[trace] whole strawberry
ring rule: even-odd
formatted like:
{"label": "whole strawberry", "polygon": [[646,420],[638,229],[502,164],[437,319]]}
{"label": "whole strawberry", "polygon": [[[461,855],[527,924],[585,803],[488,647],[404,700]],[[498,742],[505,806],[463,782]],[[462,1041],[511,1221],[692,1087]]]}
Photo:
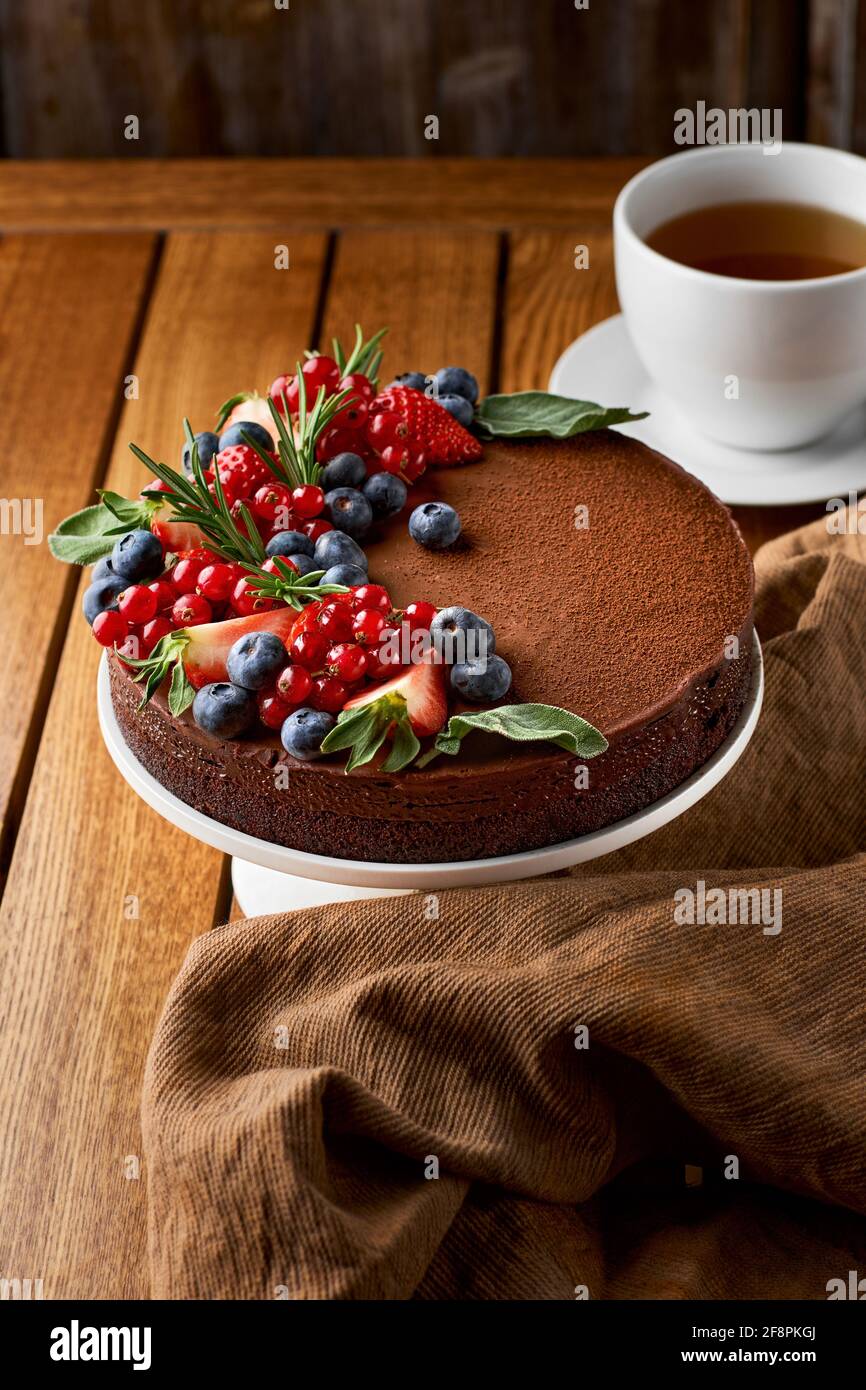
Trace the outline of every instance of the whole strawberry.
{"label": "whole strawberry", "polygon": [[[476,460],[482,455],[482,444],[446,410],[423,392],[405,386],[390,386],[376,396],[369,409],[368,438],[381,453],[383,446],[405,452],[408,458],[422,453],[427,463],[446,467]],[[375,421],[382,415],[394,418],[394,428],[390,430]]]}

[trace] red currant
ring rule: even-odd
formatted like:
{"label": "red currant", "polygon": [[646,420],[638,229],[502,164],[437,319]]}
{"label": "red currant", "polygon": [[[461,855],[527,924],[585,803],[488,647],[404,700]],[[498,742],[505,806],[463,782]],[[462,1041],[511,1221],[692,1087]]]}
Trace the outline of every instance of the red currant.
{"label": "red currant", "polygon": [[342,643],[336,645],[329,650],[326,660],[326,670],[331,674],[337,676],[344,682],[349,685],[356,683],[364,675],[366,668],[365,654],[362,648],[354,643]]}
{"label": "red currant", "polygon": [[128,634],[128,622],[116,611],[107,610],[97,615],[92,624],[92,633],[96,640],[104,647],[111,647],[117,644],[121,644]]}
{"label": "red currant", "polygon": [[268,394],[274,401],[279,413],[284,414],[282,395],[286,394],[289,410],[292,414],[297,411],[299,403],[299,390],[295,374],[280,374],[271,384],[268,390]]}
{"label": "red currant", "polygon": [[356,586],[352,589],[352,606],[356,612],[365,609],[372,609],[382,613],[390,613],[392,606],[390,596],[382,585],[367,583],[362,585]]}
{"label": "red currant", "polygon": [[156,597],[157,613],[169,611],[177,598],[177,594],[172,583],[164,578],[153,582],[147,586]]}
{"label": "red currant", "polygon": [[231,593],[231,604],[236,613],[241,616],[249,616],[254,613],[270,611],[277,606],[277,601],[259,593],[256,582],[247,577],[236,581]]}
{"label": "red currant", "polygon": [[127,623],[146,623],[156,616],[157,609],[157,597],[148,586],[133,585],[119,593],[117,600],[119,613]]}
{"label": "red currant", "polygon": [[383,411],[373,416],[368,424],[366,432],[368,441],[380,452],[389,445],[404,445],[409,435],[409,429],[405,420],[394,412]]}
{"label": "red currant", "polygon": [[327,532],[334,529],[332,523],[321,518],[317,518],[311,521],[305,522],[301,525],[302,532],[310,539],[314,541]]}
{"label": "red currant", "polygon": [[353,623],[351,611],[344,605],[331,601],[326,603],[318,617],[318,626],[320,630],[329,640],[329,644],[345,642],[351,640],[353,629]]}
{"label": "red currant", "polygon": [[305,520],[317,517],[323,511],[325,503],[324,492],[317,486],[308,484],[297,488],[291,493],[291,504],[296,514]]}
{"label": "red currant", "polygon": [[368,649],[366,653],[367,669],[367,675],[374,680],[379,680],[393,675],[399,661],[392,657],[388,660],[383,654],[384,644],[396,635],[396,629],[384,628],[380,636],[380,643],[378,647]]}
{"label": "red currant", "polygon": [[410,483],[416,482],[423,474],[426,470],[427,462],[427,456],[424,450],[415,450],[410,455],[409,460],[403,465],[403,476]]}
{"label": "red currant", "polygon": [[402,475],[409,465],[409,455],[406,447],[394,445],[388,445],[382,451],[380,459],[382,469],[398,476]]}
{"label": "red currant", "polygon": [[292,708],[301,705],[309,695],[312,688],[312,679],[307,669],[302,664],[291,664],[282,670],[276,680],[276,691],[279,697]]}
{"label": "red currant", "polygon": [[141,644],[144,655],[149,655],[161,639],[172,631],[172,623],[164,616],[158,616],[144,626],[141,636]]}
{"label": "red currant", "polygon": [[432,621],[438,611],[434,604],[424,601],[416,601],[409,604],[404,611],[405,618],[409,625],[410,632],[429,630]]}
{"label": "red currant", "polygon": [[331,427],[323,433],[316,446],[316,458],[319,463],[325,463],[341,452],[359,452],[359,437],[357,431]]}
{"label": "red currant", "polygon": [[178,598],[172,609],[171,617],[174,624],[179,627],[197,626],[211,621],[212,617],[211,606],[205,598],[195,593],[189,593]]}
{"label": "red currant", "polygon": [[352,624],[352,635],[355,641],[365,646],[370,647],[377,645],[386,626],[386,620],[383,613],[375,609],[363,609],[355,614]]}
{"label": "red currant", "polygon": [[257,700],[259,716],[263,724],[270,729],[276,730],[280,728],[285,720],[294,708],[273,692],[267,692],[263,690],[258,693]]}
{"label": "red currant", "polygon": [[299,633],[292,640],[290,647],[290,655],[293,661],[311,672],[321,671],[331,644],[327,636],[319,631],[307,630]]}
{"label": "red currant", "polygon": [[324,675],[316,677],[313,681],[311,696],[311,703],[314,708],[331,713],[338,713],[343,707],[349,696],[349,690],[345,684],[333,675]]}
{"label": "red currant", "polygon": [[308,404],[312,405],[320,388],[324,386],[327,395],[332,395],[336,390],[340,377],[340,372],[335,361],[330,357],[323,355],[315,355],[305,361],[301,369],[305,383]]}
{"label": "red currant", "polygon": [[283,556],[277,556],[275,557],[270,557],[263,563],[261,567],[266,573],[273,574],[284,578],[292,574],[297,574],[298,570],[296,565],[289,557]]}
{"label": "red currant", "polygon": [[277,482],[263,484],[256,492],[252,502],[252,511],[256,517],[272,522],[274,521],[280,508],[286,511],[291,507],[292,494],[290,489],[285,485]]}
{"label": "red currant", "polygon": [[182,595],[193,591],[198,581],[198,577],[206,562],[194,556],[189,556],[178,561],[170,572],[171,582],[177,594]]}
{"label": "red currant", "polygon": [[361,399],[367,402],[372,401],[376,393],[375,388],[368,378],[360,373],[350,373],[339,381],[337,391],[351,390]]}
{"label": "red currant", "polygon": [[355,433],[364,429],[368,416],[369,404],[357,396],[352,396],[346,404],[333,418],[334,428]]}
{"label": "red currant", "polygon": [[305,606],[294,621],[291,633],[292,638],[300,632],[316,627],[316,619],[324,605],[324,601],[313,601]]}
{"label": "red currant", "polygon": [[218,562],[212,565],[205,566],[199,573],[196,587],[199,594],[212,602],[222,602],[228,599],[236,579],[233,567],[227,564]]}

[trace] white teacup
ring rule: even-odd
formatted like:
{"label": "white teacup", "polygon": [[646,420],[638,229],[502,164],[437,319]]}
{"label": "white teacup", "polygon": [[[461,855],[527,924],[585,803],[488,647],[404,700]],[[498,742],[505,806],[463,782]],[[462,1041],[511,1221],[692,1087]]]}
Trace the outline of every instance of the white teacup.
{"label": "white teacup", "polygon": [[650,249],[642,239],[670,218],[713,204],[750,201],[801,202],[866,221],[866,159],[833,149],[787,142],[770,158],[760,144],[708,146],[662,159],[631,179],[620,192],[614,210],[614,239],[617,288],[628,331],[646,371],[701,433],[739,448],[768,450],[794,448],[820,438],[866,397],[866,268],[820,279],[765,281],[726,277],[684,266]]}

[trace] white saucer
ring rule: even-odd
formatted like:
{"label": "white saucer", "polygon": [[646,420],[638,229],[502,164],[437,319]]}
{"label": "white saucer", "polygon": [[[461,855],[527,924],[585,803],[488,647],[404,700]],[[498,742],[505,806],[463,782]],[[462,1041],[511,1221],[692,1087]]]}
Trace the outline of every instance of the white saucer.
{"label": "white saucer", "polygon": [[564,351],[551,372],[549,391],[562,395],[651,413],[645,421],[616,427],[668,456],[704,482],[724,503],[745,505],[775,505],[813,502],[839,496],[848,501],[848,493],[866,487],[866,402],[822,440],[796,450],[761,452],[735,449],[700,436],[647,375],[633,348],[621,313],[591,328]]}
{"label": "white saucer", "polygon": [[97,686],[99,725],[109,754],[126,781],[154,811],[195,838],[233,856],[233,882],[242,910],[249,916],[344,900],[452,887],[500,883],[545,874],[608,854],[657,830],[696,804],[726,776],[746,748],[757,723],[763,698],[763,660],[759,642],[755,634],[751,686],[748,698],[730,735],[707,763],[661,800],[624,820],[576,839],[532,851],[495,858],[428,864],[372,863],[307,854],[247,835],[204,815],[165,789],[140,763],[125,742],[112,707],[107,657],[100,662]]}

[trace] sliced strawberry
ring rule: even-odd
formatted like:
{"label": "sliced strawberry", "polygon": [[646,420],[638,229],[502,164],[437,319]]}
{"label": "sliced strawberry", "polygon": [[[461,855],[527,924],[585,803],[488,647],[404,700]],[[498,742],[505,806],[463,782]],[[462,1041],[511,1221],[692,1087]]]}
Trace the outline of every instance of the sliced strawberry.
{"label": "sliced strawberry", "polygon": [[431,735],[442,729],[447,717],[446,680],[445,669],[441,664],[421,663],[402,670],[398,676],[382,684],[369,688],[346,703],[343,710],[348,711],[361,708],[379,700],[392,700],[396,710],[400,709],[399,698],[403,699],[412,730],[419,738]]}
{"label": "sliced strawberry", "polygon": [[207,536],[195,524],[154,518],[151,524],[151,531],[156,535],[163,547],[164,552],[170,552],[174,554],[199,548],[207,548],[209,544]]}
{"label": "sliced strawberry", "polygon": [[286,606],[271,611],[183,629],[188,638],[182,654],[183,665],[190,683],[196,689],[215,681],[227,681],[226,659],[230,649],[239,638],[252,631],[267,631],[277,636],[288,646],[293,625],[298,615],[293,608]]}
{"label": "sliced strawberry", "polygon": [[428,463],[443,466],[450,466],[479,459],[483,451],[481,443],[448,412],[434,400],[422,392],[406,387],[390,387],[376,396],[370,408],[371,430],[374,417],[383,412],[393,413],[406,422],[410,434],[400,443],[409,450],[422,450]]}

